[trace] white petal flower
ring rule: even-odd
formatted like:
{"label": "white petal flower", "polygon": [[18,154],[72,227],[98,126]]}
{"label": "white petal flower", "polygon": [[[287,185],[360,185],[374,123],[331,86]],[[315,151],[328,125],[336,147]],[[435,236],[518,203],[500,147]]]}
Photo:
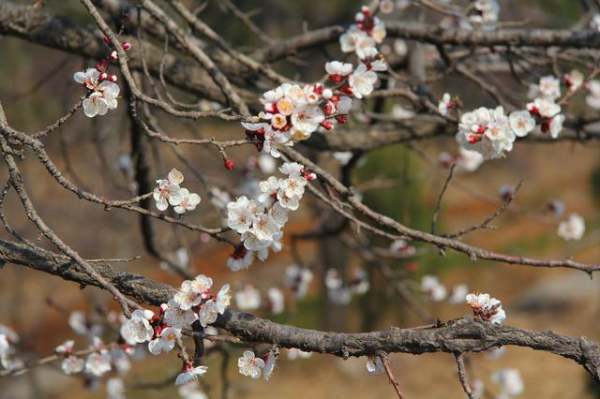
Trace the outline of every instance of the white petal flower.
{"label": "white petal flower", "polygon": [[218,292],[216,297],[216,301],[217,310],[219,314],[224,314],[227,307],[229,307],[231,299],[230,288],[229,284],[225,284]]}
{"label": "white petal flower", "polygon": [[303,359],[307,359],[311,357],[312,357],[312,352],[306,352],[296,348],[292,348],[287,350],[287,358],[290,360]]}
{"label": "white petal flower", "polygon": [[61,364],[61,368],[65,374],[70,375],[79,373],[83,371],[85,364],[85,360],[79,357],[75,356],[68,356],[63,360]]}
{"label": "white petal flower", "polygon": [[253,216],[257,208],[255,202],[250,200],[245,196],[240,196],[235,202],[231,202],[227,205],[228,217],[228,227],[234,230],[240,234],[244,233],[250,229],[252,222]]}
{"label": "white petal flower", "polygon": [[168,327],[163,329],[158,337],[154,339],[149,342],[148,347],[149,352],[154,355],[158,355],[164,352],[170,352],[175,346],[177,339],[181,337],[181,332],[179,329]]}
{"label": "white petal flower", "polygon": [[511,151],[516,137],[509,123],[509,119],[505,114],[503,108],[489,109],[482,107],[471,112],[468,112],[462,115],[459,125],[459,130],[456,136],[457,142],[465,149],[478,152],[486,159],[493,159],[501,157],[507,152]]}
{"label": "white petal flower", "polygon": [[93,90],[97,87],[99,82],[100,72],[95,68],[89,68],[84,72],[76,72],[73,76],[74,80],[78,83],[85,85],[88,89]]}
{"label": "white petal flower", "polygon": [[565,240],[578,240],[582,238],[585,232],[585,220],[581,216],[576,213],[572,213],[567,220],[560,223],[558,229],[558,235]]}
{"label": "white petal flower", "polygon": [[538,87],[540,94],[545,98],[553,101],[561,95],[560,80],[552,76],[546,76],[541,78]]}
{"label": "white petal flower", "polygon": [[555,116],[550,120],[549,127],[550,136],[554,139],[558,138],[563,128],[563,124],[566,118],[564,114],[560,114]]}
{"label": "white petal flower", "polygon": [[277,359],[279,355],[279,350],[275,348],[268,353],[266,357],[265,365],[263,369],[263,377],[267,382],[270,378],[275,368]]}
{"label": "white petal flower", "polygon": [[520,374],[518,370],[514,369],[502,369],[492,374],[491,380],[500,386],[502,391],[502,392],[510,397],[519,396],[524,390],[524,385]]}
{"label": "white petal flower", "polygon": [[198,383],[194,382],[191,382],[186,384],[181,385],[178,391],[179,395],[184,399],[209,399],[199,388]]}
{"label": "white petal flower", "polygon": [[119,94],[120,90],[119,86],[115,83],[110,81],[103,81],[97,88],[97,92],[101,93],[107,105],[107,109],[116,109],[118,105],[117,99]]}
{"label": "white petal flower", "polygon": [[122,325],[120,331],[121,335],[126,342],[131,345],[146,342],[153,338],[154,331],[149,321],[153,318],[153,312],[148,310],[140,310],[138,309],[133,312],[130,319],[126,320]]}
{"label": "white petal flower", "polygon": [[111,370],[111,357],[109,353],[92,353],[87,357],[85,365],[85,372],[94,376],[100,377]]}
{"label": "white petal flower", "polygon": [[125,392],[125,384],[121,378],[109,378],[106,383],[107,397],[109,399],[126,399]]}
{"label": "white petal flower", "polygon": [[377,82],[377,74],[371,70],[367,70],[367,68],[362,62],[350,76],[348,80],[350,86],[355,97],[360,98],[369,95],[373,91],[375,83]]}
{"label": "white petal flower", "polygon": [[460,147],[459,151],[460,153],[456,160],[456,167],[460,170],[468,172],[473,172],[477,170],[484,161],[483,156],[479,152],[467,150],[461,147]]}
{"label": "white petal flower", "polygon": [[501,302],[487,294],[481,294],[477,295],[473,294],[468,294],[466,297],[466,301],[472,309],[474,315],[485,321],[488,321],[494,324],[501,324],[506,317],[505,311],[503,310]]}
{"label": "white petal flower", "polygon": [[464,303],[466,299],[466,295],[468,294],[468,289],[467,285],[463,284],[458,284],[460,285],[455,286],[452,290],[448,300],[450,304],[459,304]]}
{"label": "white petal flower", "polygon": [[527,110],[534,114],[538,114],[543,117],[547,118],[551,118],[560,113],[561,109],[560,105],[551,100],[541,97],[534,99],[534,102],[527,104]]}
{"label": "white petal flower", "polygon": [[238,366],[240,374],[256,379],[260,378],[260,377],[265,366],[265,362],[261,358],[255,357],[254,352],[250,351],[245,351],[242,356],[238,360]]}
{"label": "white petal flower", "polygon": [[313,278],[313,272],[309,269],[300,267],[296,265],[292,265],[286,268],[285,282],[288,287],[293,291],[298,299],[302,298],[307,294],[310,283]]}
{"label": "white petal flower", "polygon": [[1,333],[0,338],[0,357],[4,357],[9,355],[10,354],[12,350],[7,336]]}
{"label": "white petal flower", "polygon": [[[74,341],[72,340],[68,340],[63,343],[55,348],[55,352],[58,354],[69,354],[73,352],[74,345]],[[2,353],[1,346],[0,344],[0,354]]]}
{"label": "white petal flower", "polygon": [[448,110],[450,109],[452,101],[449,93],[445,93],[442,98],[438,104],[438,110],[441,115],[446,116],[448,115]]}
{"label": "white petal flower", "polygon": [[379,356],[369,356],[366,363],[366,368],[369,374],[377,375],[381,374],[385,372],[385,368],[384,367],[383,362]]}
{"label": "white petal flower", "polygon": [[196,207],[201,201],[201,199],[199,195],[195,193],[190,193],[188,189],[182,187],[179,192],[181,199],[180,204],[174,207],[174,211],[179,214],[182,214],[189,211],[193,211]]}
{"label": "white petal flower", "polygon": [[269,303],[269,309],[271,313],[275,315],[283,313],[285,306],[284,294],[278,287],[273,287],[268,289],[267,295]]}
{"label": "white petal flower", "polygon": [[253,219],[252,229],[249,231],[260,241],[271,241],[275,233],[279,230],[279,226],[275,222],[269,214],[263,214],[261,215],[256,215]]}
{"label": "white petal flower", "polygon": [[213,323],[217,320],[219,313],[219,307],[215,301],[210,300],[202,304],[198,316],[200,323],[203,327],[207,327],[208,325]]}
{"label": "white petal flower", "polygon": [[189,366],[181,373],[176,377],[175,385],[184,385],[197,380],[199,376],[205,374],[208,370],[206,366],[201,366],[195,367]]}
{"label": "white petal flower", "polygon": [[212,279],[203,275],[199,275],[193,280],[186,280],[182,282],[180,289],[174,296],[173,301],[183,310],[188,310],[195,306],[199,305],[207,296],[207,291],[212,287]]}
{"label": "white petal flower", "polygon": [[302,176],[302,173],[304,169],[304,166],[298,163],[294,162],[285,162],[279,169],[281,173],[282,173],[290,177],[297,177]]}
{"label": "white petal flower", "polygon": [[308,134],[313,132],[317,130],[321,122],[325,121],[325,116],[321,108],[317,105],[307,105],[299,108],[295,110],[291,117],[291,121],[294,127],[299,130]]}
{"label": "white petal flower", "polygon": [[98,115],[105,115],[108,111],[108,104],[106,100],[102,94],[98,92],[93,92],[86,98],[82,102],[83,106],[84,114],[88,117],[92,118]]}
{"label": "white petal flower", "polygon": [[332,61],[325,64],[325,69],[328,74],[331,75],[347,76],[351,73],[353,69],[353,65],[350,63],[345,63],[338,61]]}
{"label": "white petal flower", "polygon": [[197,315],[193,311],[189,309],[185,310],[181,309],[177,303],[173,300],[170,300],[164,312],[163,320],[168,326],[181,329],[189,327],[197,319]]}
{"label": "white petal flower", "polygon": [[447,291],[445,287],[439,281],[437,277],[429,275],[424,275],[421,282],[421,287],[422,291],[428,294],[433,301],[437,302],[441,301],[445,299],[447,295]]}
{"label": "white petal flower", "polygon": [[235,295],[236,306],[241,310],[254,310],[260,308],[261,302],[261,298],[260,291],[250,284],[246,284],[243,289],[236,292]]}
{"label": "white petal flower", "polygon": [[514,133],[517,137],[525,137],[535,128],[536,124],[535,120],[528,111],[514,111],[509,116],[509,122],[512,129]]}

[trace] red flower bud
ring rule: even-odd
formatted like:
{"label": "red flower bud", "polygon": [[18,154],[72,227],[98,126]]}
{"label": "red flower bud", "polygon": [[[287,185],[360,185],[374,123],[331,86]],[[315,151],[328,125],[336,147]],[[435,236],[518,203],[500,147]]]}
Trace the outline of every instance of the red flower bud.
{"label": "red flower bud", "polygon": [[340,115],[336,116],[336,119],[339,124],[343,124],[347,123],[348,118],[347,115]]}
{"label": "red flower bud", "polygon": [[109,81],[116,82],[117,82],[117,76],[115,74],[111,74],[113,75],[110,75],[109,79],[111,80]]}
{"label": "red flower bud", "polygon": [[327,130],[331,130],[333,127],[333,122],[332,124],[331,120],[326,120],[322,122],[321,121],[321,126]]}
{"label": "red flower bud", "polygon": [[225,159],[224,164],[225,168],[230,171],[234,169],[235,167],[235,162],[233,160],[229,159]]}
{"label": "red flower bud", "polygon": [[128,51],[132,46],[130,42],[125,42],[121,44],[123,45],[122,46],[125,51]]}

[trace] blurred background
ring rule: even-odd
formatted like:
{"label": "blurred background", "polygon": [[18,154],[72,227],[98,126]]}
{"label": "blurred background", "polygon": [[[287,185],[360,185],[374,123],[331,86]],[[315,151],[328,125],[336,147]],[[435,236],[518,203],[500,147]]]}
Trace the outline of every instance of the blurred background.
{"label": "blurred background", "polygon": [[[253,312],[279,322],[310,328],[353,332],[422,325],[433,319],[447,320],[469,314],[467,305],[434,300],[420,288],[423,276],[435,275],[448,291],[463,283],[470,292],[488,292],[503,302],[511,326],[600,339],[600,281],[580,272],[561,269],[541,269],[474,261],[452,251],[441,257],[436,248],[414,243],[417,255],[388,262],[384,265],[402,278],[394,290],[377,262],[369,262],[348,251],[340,237],[291,242],[291,236],[315,229],[332,214],[309,194],[287,225],[284,249],[263,263],[257,262],[247,271],[231,273],[225,265],[230,249],[204,236],[154,222],[161,247],[176,255],[192,274],[202,273],[214,277],[216,287],[228,282],[238,291],[249,283],[260,291],[263,305]],[[572,258],[594,264],[600,259],[600,146],[596,143],[561,142],[553,145],[521,143],[504,159],[487,162],[474,173],[458,173],[449,186],[441,208],[437,231],[452,232],[481,222],[501,205],[501,188],[523,184],[510,208],[492,224],[498,228],[468,235],[466,241],[495,251],[544,258]],[[178,286],[181,280],[145,252],[136,214],[102,208],[80,200],[57,185],[33,158],[21,164],[32,198],[42,216],[61,238],[87,258],[126,258],[140,255],[141,259],[115,266]],[[71,283],[20,267],[8,265],[0,269],[0,322],[19,332],[21,349],[32,356],[50,354],[57,345],[74,337],[80,348],[87,344],[85,337],[78,337],[67,323],[72,311],[83,311],[91,321],[117,309],[108,296],[94,288],[81,289]],[[209,357],[204,389],[210,398],[220,398],[226,373],[231,398],[349,398],[395,397],[385,376],[368,376],[364,359],[342,359],[320,355],[292,360],[284,350],[270,382],[252,380],[238,375],[236,361],[242,350],[231,345],[228,363],[219,352]],[[415,228],[429,230],[437,198],[449,171],[438,160],[442,152],[457,153],[457,146],[452,138],[418,142],[415,146],[395,145],[370,152],[361,158],[349,177],[368,205]],[[71,75],[94,62],[9,37],[0,37],[0,97],[13,127],[29,132],[43,127],[67,111],[83,93]],[[123,101],[118,110],[100,119],[88,119],[81,113],[45,140],[54,161],[76,183],[108,198],[129,198],[131,193],[128,122]],[[257,151],[242,146],[228,152],[239,167],[230,173],[223,170],[221,157],[213,148],[153,146],[152,165],[155,178],[162,178],[174,166],[185,173],[187,185],[204,199],[190,220],[217,227],[222,215],[210,202],[209,187],[227,188],[233,195],[250,181],[267,177],[252,163]],[[511,347],[499,358],[485,354],[469,355],[470,378],[482,380],[491,393],[497,391],[489,375],[502,368],[518,368],[526,386],[522,398],[600,398],[600,389],[576,363],[549,354]],[[253,20],[273,38],[283,38],[332,24],[348,24],[362,3],[348,0],[251,0],[234,2],[244,11],[257,10]],[[407,355],[391,355],[392,366],[407,398],[461,398],[465,396],[457,379],[454,358],[448,354]],[[56,363],[16,378],[0,379],[0,398],[105,398],[103,383],[64,376]],[[563,28],[576,23],[584,10],[576,0],[500,1],[502,21],[528,21],[529,26]],[[129,398],[177,398],[177,393],[169,380],[181,366],[174,353],[135,362],[126,377]],[[244,131],[235,123],[169,121],[168,129],[172,136],[240,138]],[[225,23],[218,1],[209,1],[202,18],[232,43],[242,49],[262,46],[237,22]],[[306,53],[297,64],[283,63],[277,67],[289,75],[307,81],[321,77],[323,63],[338,54],[336,45]],[[328,269],[336,269],[346,282],[361,270],[367,274],[370,290],[341,303],[329,294],[324,279]],[[491,103],[478,87],[452,74],[431,91],[438,99],[445,91],[461,97],[466,109]],[[285,284],[286,268],[301,262],[314,273],[307,296],[297,299]],[[4,212],[17,232],[42,245],[38,231],[25,219],[20,205],[11,192]],[[581,241],[567,242],[557,236],[557,224],[573,211],[584,217],[587,229]],[[78,0],[48,1],[45,8],[92,26]],[[274,316],[267,308],[267,290],[279,286],[285,294],[285,312]],[[514,97],[526,99],[527,87],[502,76],[494,78],[514,89]],[[339,175],[341,163],[329,154],[319,159],[326,168]],[[547,206],[553,199],[564,202],[565,212],[558,218]],[[593,112],[576,99],[571,110],[586,115]],[[413,20],[418,11],[408,10],[401,18]],[[548,71],[532,71],[531,83]],[[113,333],[107,326],[104,339],[110,340]],[[0,165],[0,175],[4,183],[7,173]]]}

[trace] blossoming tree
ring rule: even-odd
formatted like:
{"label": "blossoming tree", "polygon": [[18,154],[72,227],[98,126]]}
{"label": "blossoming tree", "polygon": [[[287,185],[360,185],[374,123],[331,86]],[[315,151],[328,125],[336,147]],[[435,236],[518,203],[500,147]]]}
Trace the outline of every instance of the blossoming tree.
{"label": "blossoming tree", "polygon": [[[251,314],[266,308],[273,317],[286,312],[289,289],[294,302],[302,300],[318,277],[330,301],[343,306],[372,289],[369,271],[360,267],[351,275],[334,268],[318,271],[303,262],[297,242],[335,237],[355,256],[380,269],[390,287],[407,296],[399,282],[407,278],[390,266],[394,261],[420,258],[422,250],[437,250],[441,266],[447,251],[457,252],[473,262],[484,260],[523,267],[572,269],[593,275],[600,265],[569,259],[542,259],[522,253],[499,253],[470,243],[466,235],[489,228],[511,205],[520,186],[502,188],[497,210],[482,222],[454,233],[441,233],[435,228],[446,191],[456,173],[469,173],[510,158],[512,150],[529,142],[591,142],[600,138],[595,121],[569,105],[582,98],[589,109],[600,109],[600,85],[596,51],[600,38],[594,6],[573,30],[508,28],[501,22],[497,0],[450,1],[434,0],[374,1],[357,9],[354,18],[341,26],[320,27],[289,38],[271,38],[230,0],[218,5],[262,43],[254,49],[237,49],[184,0],[81,0],[79,5],[95,26],[85,26],[73,19],[57,17],[39,1],[25,6],[9,0],[0,3],[0,32],[84,58],[84,69],[69,72],[81,95],[67,113],[35,133],[15,129],[0,102],[0,151],[7,181],[0,195],[0,207],[9,195],[17,197],[28,219],[52,247],[22,236],[9,224],[10,215],[0,215],[9,238],[0,240],[0,260],[107,291],[114,300],[114,310],[103,315],[108,333],[81,312],[72,312],[67,320],[74,333],[87,337],[90,344],[78,347],[72,339],[61,344],[47,357],[25,358],[18,331],[0,325],[0,377],[20,375],[43,363],[56,362],[65,374],[105,382],[110,398],[124,398],[129,388],[121,377],[140,356],[178,356],[181,364],[170,380],[183,398],[205,398],[199,383],[206,374],[219,372],[206,364],[210,352],[235,353],[240,375],[278,384],[275,371],[281,350],[286,350],[290,359],[312,356],[364,357],[365,372],[385,375],[399,398],[405,397],[390,364],[390,354],[444,352],[455,356],[459,384],[468,398],[519,396],[525,388],[517,367],[498,370],[491,377],[499,388],[491,391],[477,379],[470,378],[464,359],[474,351],[499,356],[506,346],[522,346],[564,357],[581,365],[595,381],[600,380],[600,345],[591,339],[505,326],[507,314],[500,300],[460,283],[450,290],[434,275],[424,275],[415,291],[431,300],[464,307],[470,315],[449,321],[429,321],[427,326],[355,333],[325,332],[281,324]],[[84,201],[106,209],[131,213],[141,218],[141,233],[148,255],[182,280],[176,287],[117,269],[109,253],[101,260],[86,259],[45,221],[27,187],[33,179],[22,164],[36,158],[57,185]],[[372,150],[400,142],[426,158],[431,156],[418,143],[446,136],[455,138],[433,163],[448,173],[432,213],[431,231],[415,229],[370,207],[352,184],[351,171]],[[60,130],[69,129],[69,121],[82,114],[101,126],[107,118],[120,114],[129,119],[130,153],[117,160],[133,195],[126,199],[109,199],[88,184],[80,184],[56,163],[47,147]],[[276,252],[291,251],[296,262],[285,270],[284,283],[262,292],[248,280],[237,290],[227,283],[216,288],[210,275],[192,273],[188,248],[166,251],[155,238],[159,222],[184,230],[227,249],[229,256],[220,266],[230,275],[259,266]],[[212,184],[177,149],[185,145],[208,149],[222,159],[222,174],[245,170],[237,186],[228,184],[227,177]],[[586,220],[559,200],[547,204],[556,221],[552,228],[565,241],[581,240],[586,234]],[[336,217],[309,231],[289,233],[287,224],[312,199]],[[489,97],[484,107],[443,88],[445,74],[458,73]],[[235,126],[239,133],[236,139],[221,138],[217,128],[206,137],[185,138],[169,127],[183,119],[195,126]],[[321,77],[315,81],[303,78],[302,54],[335,43],[336,48],[318,70]],[[171,147],[181,160],[173,165],[153,166],[152,153],[159,146]],[[500,73],[528,88],[513,93],[485,76]],[[437,26],[406,21],[403,16],[411,11],[436,20]],[[249,161],[234,155],[239,147],[248,147],[254,154]],[[212,214],[212,228],[196,222],[193,216]],[[295,65],[293,74],[281,67],[283,60]],[[204,182],[202,190],[194,190],[196,177]]]}

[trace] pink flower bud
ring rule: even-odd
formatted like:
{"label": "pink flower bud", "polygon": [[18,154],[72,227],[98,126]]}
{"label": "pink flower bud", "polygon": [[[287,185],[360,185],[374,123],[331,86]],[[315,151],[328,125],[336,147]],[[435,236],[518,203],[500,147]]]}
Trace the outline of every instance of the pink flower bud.
{"label": "pink flower bud", "polygon": [[118,54],[116,50],[113,50],[110,55],[110,57],[111,59],[116,61],[117,59],[118,61]]}
{"label": "pink flower bud", "polygon": [[122,43],[122,46],[125,51],[126,51],[130,50],[132,46],[130,42],[126,42]]}
{"label": "pink flower bud", "polygon": [[115,74],[111,74],[109,79],[111,80],[109,81],[116,82],[117,82],[117,76]]}
{"label": "pink flower bud", "polygon": [[103,81],[107,79],[108,79],[108,74],[106,72],[102,72],[99,77],[99,80]]}

